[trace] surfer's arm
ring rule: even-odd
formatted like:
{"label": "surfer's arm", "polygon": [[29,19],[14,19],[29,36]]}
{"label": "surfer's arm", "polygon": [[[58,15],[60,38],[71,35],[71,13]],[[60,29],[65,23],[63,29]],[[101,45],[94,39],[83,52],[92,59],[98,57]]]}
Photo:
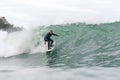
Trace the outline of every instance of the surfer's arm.
{"label": "surfer's arm", "polygon": [[58,35],[53,33],[54,36],[60,36]]}

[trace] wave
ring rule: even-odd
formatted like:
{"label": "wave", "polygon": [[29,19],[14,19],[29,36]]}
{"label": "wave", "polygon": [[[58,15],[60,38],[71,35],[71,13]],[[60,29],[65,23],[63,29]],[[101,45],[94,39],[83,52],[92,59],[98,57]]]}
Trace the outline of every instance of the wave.
{"label": "wave", "polygon": [[61,36],[60,38],[56,38],[57,48],[56,46],[57,52],[56,50],[57,56],[58,54],[57,60],[53,66],[57,66],[58,62],[60,64],[64,64],[64,65],[72,67],[83,66],[120,66],[120,65],[118,62],[120,61],[119,57],[120,53],[120,31],[120,24],[119,22],[115,22],[115,23],[96,24],[91,24],[79,23],[69,24],[61,25],[51,26],[52,29],[58,33],[62,35]]}
{"label": "wave", "polygon": [[[120,64],[118,63],[120,59],[119,60],[120,48],[120,27],[120,22],[116,22],[114,23],[96,24],[75,23],[69,24],[56,25],[52,25],[45,27],[38,27],[35,29],[30,30],[26,31],[26,30],[20,32],[8,33],[2,31],[0,32],[2,37],[0,40],[0,57],[6,57],[13,56],[25,53],[31,54],[30,53],[39,46],[41,46],[42,41],[44,36],[48,31],[52,29],[54,32],[60,35],[60,37],[52,37],[56,42],[56,44],[55,51],[52,52],[56,54],[55,55],[51,57],[50,61],[48,61],[53,63],[49,64],[51,66],[63,66],[63,64],[67,66],[73,67],[82,66],[119,66]],[[42,53],[42,49],[37,53]],[[51,58],[53,57],[55,57],[55,58]]]}

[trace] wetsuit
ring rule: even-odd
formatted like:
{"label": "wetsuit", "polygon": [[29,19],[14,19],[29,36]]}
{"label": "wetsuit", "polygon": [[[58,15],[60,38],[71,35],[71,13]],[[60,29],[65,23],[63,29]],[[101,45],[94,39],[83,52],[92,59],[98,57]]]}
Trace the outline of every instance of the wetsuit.
{"label": "wetsuit", "polygon": [[46,34],[44,38],[45,43],[47,40],[48,44],[48,49],[50,49],[50,45],[51,47],[54,41],[50,38],[52,35],[59,36],[57,34],[51,33],[50,32]]}

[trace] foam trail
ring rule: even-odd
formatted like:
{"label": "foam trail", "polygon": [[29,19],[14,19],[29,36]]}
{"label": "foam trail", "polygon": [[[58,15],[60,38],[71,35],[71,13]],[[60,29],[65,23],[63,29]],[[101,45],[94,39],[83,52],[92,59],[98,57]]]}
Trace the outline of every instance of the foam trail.
{"label": "foam trail", "polygon": [[42,42],[36,47],[35,47],[31,50],[30,54],[39,53],[44,53],[48,50],[46,44],[45,46],[44,41],[41,37],[41,40],[38,42]]}

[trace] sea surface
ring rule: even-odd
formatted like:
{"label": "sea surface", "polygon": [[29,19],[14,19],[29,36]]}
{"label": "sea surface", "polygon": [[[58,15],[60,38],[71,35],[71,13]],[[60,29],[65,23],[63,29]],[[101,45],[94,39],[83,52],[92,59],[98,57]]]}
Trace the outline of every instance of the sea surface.
{"label": "sea surface", "polygon": [[[8,33],[4,31],[0,31],[0,80],[120,80],[120,22],[115,22],[113,23],[93,24],[79,23],[63,24],[59,25],[41,26],[29,30],[25,30],[18,32]],[[55,42],[55,48],[54,50],[50,52],[46,52],[42,47],[43,43],[43,38],[46,33],[50,31],[48,30],[53,30],[54,32],[55,33],[60,35],[59,37],[53,36],[52,38]]]}

